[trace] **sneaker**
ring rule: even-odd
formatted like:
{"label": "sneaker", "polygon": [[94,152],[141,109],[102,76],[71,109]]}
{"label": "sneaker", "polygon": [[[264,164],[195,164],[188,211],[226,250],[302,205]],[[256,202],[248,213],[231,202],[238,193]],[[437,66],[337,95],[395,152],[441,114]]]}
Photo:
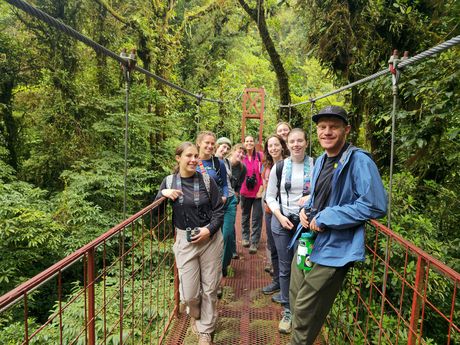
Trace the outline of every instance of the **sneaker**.
{"label": "sneaker", "polygon": [[199,333],[198,337],[199,337],[198,345],[212,345],[212,338],[210,333]]}
{"label": "sneaker", "polygon": [[257,246],[255,244],[251,244],[250,248],[249,249],[249,253],[252,254],[256,254],[257,252]]}
{"label": "sneaker", "polygon": [[273,282],[268,285],[262,288],[262,290],[263,294],[268,295],[270,295],[274,293],[279,291],[280,289],[280,288],[279,284]]}
{"label": "sneaker", "polygon": [[289,334],[291,331],[291,314],[290,310],[286,309],[285,309],[282,314],[282,318],[279,324],[279,325],[278,329],[280,333],[287,334]]}
{"label": "sneaker", "polygon": [[273,294],[271,299],[272,301],[273,302],[281,304],[283,303],[281,297],[280,293],[275,293],[277,294]]}
{"label": "sneaker", "polygon": [[237,253],[233,253],[232,255],[232,259],[238,260],[239,259],[239,255]]}
{"label": "sneaker", "polygon": [[243,238],[242,242],[242,246],[247,248],[248,247],[250,246],[249,240],[244,240]]}
{"label": "sneaker", "polygon": [[192,333],[197,336],[199,335],[198,328],[197,330],[196,322],[195,318],[191,317],[190,320],[190,324]]}
{"label": "sneaker", "polygon": [[217,290],[217,298],[220,299],[222,298],[223,294],[223,289],[221,285],[220,284]]}

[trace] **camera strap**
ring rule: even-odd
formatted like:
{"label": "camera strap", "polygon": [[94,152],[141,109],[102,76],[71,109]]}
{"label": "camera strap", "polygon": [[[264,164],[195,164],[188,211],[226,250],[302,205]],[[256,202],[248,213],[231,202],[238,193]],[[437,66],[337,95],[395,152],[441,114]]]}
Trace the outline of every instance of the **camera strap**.
{"label": "camera strap", "polygon": [[[313,167],[313,159],[305,154],[303,162],[304,163],[303,172],[303,190],[302,195],[304,196],[310,194],[310,186],[311,174]],[[289,192],[292,186],[292,160],[290,157],[286,159],[285,189],[287,196],[287,205],[289,208]]]}

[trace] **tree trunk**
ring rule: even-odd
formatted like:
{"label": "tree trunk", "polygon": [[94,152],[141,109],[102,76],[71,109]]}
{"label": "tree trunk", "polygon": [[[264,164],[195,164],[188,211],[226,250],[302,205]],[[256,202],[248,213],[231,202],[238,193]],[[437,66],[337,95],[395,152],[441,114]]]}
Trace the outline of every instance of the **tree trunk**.
{"label": "tree trunk", "polygon": [[[259,0],[259,8],[253,9],[243,0],[238,0],[243,9],[246,11],[251,18],[257,25],[262,42],[269,56],[276,75],[279,89],[280,103],[286,105],[291,103],[289,83],[289,79],[283,64],[281,58],[276,49],[273,41],[269,33],[264,14],[264,0]],[[290,122],[293,127],[302,127],[303,123],[303,119],[300,114],[295,108],[291,108]],[[281,108],[280,114],[280,118],[285,121],[289,120],[289,108]]]}
{"label": "tree trunk", "polygon": [[7,163],[17,171],[18,165],[18,159],[16,150],[18,138],[17,137],[18,132],[17,125],[12,113],[12,91],[14,87],[14,81],[10,79],[5,79],[0,86],[0,103],[3,105],[0,109],[0,118],[3,119],[4,125],[4,129],[0,128],[1,131],[4,131],[4,134],[3,134],[9,154]]}

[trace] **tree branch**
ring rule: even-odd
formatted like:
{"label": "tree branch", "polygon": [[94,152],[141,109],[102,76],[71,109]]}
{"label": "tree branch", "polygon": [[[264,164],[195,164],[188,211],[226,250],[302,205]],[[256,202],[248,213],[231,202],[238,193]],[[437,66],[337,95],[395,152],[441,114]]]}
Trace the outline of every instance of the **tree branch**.
{"label": "tree branch", "polygon": [[103,7],[116,19],[124,24],[128,25],[131,24],[127,19],[118,13],[104,0],[96,0],[97,3]]}

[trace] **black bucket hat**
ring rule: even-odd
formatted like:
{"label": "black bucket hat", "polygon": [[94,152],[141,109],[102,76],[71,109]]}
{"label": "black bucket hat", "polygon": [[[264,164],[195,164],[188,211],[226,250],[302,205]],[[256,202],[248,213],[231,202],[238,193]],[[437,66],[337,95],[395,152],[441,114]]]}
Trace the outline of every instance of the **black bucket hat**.
{"label": "black bucket hat", "polygon": [[335,117],[340,119],[344,121],[347,126],[348,124],[347,112],[341,107],[339,106],[327,106],[319,111],[318,113],[312,116],[312,120],[316,123],[318,123],[319,119],[323,117]]}

